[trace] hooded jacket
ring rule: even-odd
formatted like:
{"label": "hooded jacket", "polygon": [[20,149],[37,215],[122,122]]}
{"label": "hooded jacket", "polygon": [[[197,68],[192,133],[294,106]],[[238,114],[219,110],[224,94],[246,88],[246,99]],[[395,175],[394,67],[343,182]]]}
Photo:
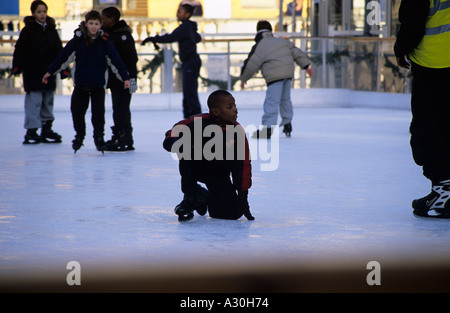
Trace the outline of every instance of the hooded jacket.
{"label": "hooded jacket", "polygon": [[305,52],[298,48],[290,41],[283,38],[274,37],[272,33],[268,30],[262,30],[257,33],[255,37],[256,44],[253,46],[247,58],[244,62],[241,72],[240,81],[245,82],[248,80],[257,72],[261,69],[263,77],[264,77],[267,84],[284,79],[292,79],[294,76],[294,62],[298,64],[302,69],[307,69],[310,64],[310,62]]}
{"label": "hooded jacket", "polygon": [[33,16],[28,16],[24,18],[25,27],[21,31],[15,46],[13,57],[13,67],[12,74],[18,74],[23,73],[23,83],[25,91],[50,90],[55,90],[56,86],[55,77],[49,78],[48,84],[42,84],[42,78],[46,72],[48,67],[62,49],[62,43],[56,29],[55,19],[47,16],[45,25],[39,24]]}
{"label": "hooded jacket", "polygon": [[185,62],[194,57],[198,57],[196,44],[201,41],[201,37],[197,31],[197,23],[193,21],[189,20],[184,20],[171,34],[166,34],[161,36],[157,35],[151,38],[152,42],[162,43],[166,43],[179,42],[179,54],[181,62]]}
{"label": "hooded jacket", "polygon": [[107,34],[100,30],[98,36],[94,39],[89,38],[86,27],[83,21],[74,33],[74,37],[70,40],[47,70],[51,74],[55,74],[65,69],[74,61],[74,67],[73,71],[74,81],[74,86],[82,88],[105,88],[108,80],[108,67],[110,67],[113,74],[121,81],[127,80],[130,78],[126,67],[119,55],[113,44],[109,39]]}
{"label": "hooded jacket", "polygon": [[[119,55],[126,66],[129,74],[130,78],[137,78],[137,65],[138,58],[135,46],[135,42],[132,36],[132,30],[124,20],[119,20],[113,27],[109,29],[105,29],[105,33],[109,34],[109,38],[113,43]],[[110,69],[108,87],[114,87],[118,88],[123,87],[122,82],[117,79]]]}

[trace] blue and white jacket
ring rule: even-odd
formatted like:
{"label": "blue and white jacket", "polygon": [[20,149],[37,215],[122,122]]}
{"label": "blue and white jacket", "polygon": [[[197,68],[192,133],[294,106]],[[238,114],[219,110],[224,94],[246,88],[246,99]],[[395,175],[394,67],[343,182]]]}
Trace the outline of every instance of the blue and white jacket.
{"label": "blue and white jacket", "polygon": [[108,66],[117,78],[122,81],[129,80],[129,75],[127,70],[112,42],[108,38],[108,34],[100,30],[96,39],[91,39],[87,34],[87,29],[83,21],[74,33],[74,37],[69,41],[53,62],[48,68],[48,72],[53,75],[64,70],[74,61],[73,71],[74,81],[74,86],[82,88],[106,88],[108,80]]}

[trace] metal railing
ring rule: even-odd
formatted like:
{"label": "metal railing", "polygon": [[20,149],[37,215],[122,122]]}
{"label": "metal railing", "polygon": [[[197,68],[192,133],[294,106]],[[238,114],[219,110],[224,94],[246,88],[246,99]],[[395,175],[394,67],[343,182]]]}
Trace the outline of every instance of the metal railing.
{"label": "metal railing", "polygon": [[[394,38],[352,37],[306,37],[293,33],[275,33],[274,35],[287,38],[294,42],[296,46],[307,52],[311,60],[314,71],[313,77],[307,77],[306,73],[296,66],[295,75],[292,84],[293,88],[336,88],[383,92],[408,93],[410,89],[408,81],[405,77],[405,73],[396,66],[393,51]],[[197,45],[202,61],[201,77],[199,83],[199,92],[205,92],[220,88],[231,90],[241,90],[240,84],[235,84],[238,80],[241,67],[254,43],[253,38],[254,34],[202,34],[203,41]],[[161,51],[155,51],[152,46],[141,46],[138,40],[136,46],[139,57],[138,93],[162,93],[181,92],[181,78],[180,63],[176,52],[178,44],[169,44],[161,45]],[[0,40],[0,70],[6,72],[11,65],[14,40]],[[21,79],[3,74],[0,81],[0,92],[21,93]],[[258,74],[246,84],[246,90],[264,90],[266,86],[261,74]],[[72,89],[72,82],[64,79],[57,92],[64,94],[70,94]]]}

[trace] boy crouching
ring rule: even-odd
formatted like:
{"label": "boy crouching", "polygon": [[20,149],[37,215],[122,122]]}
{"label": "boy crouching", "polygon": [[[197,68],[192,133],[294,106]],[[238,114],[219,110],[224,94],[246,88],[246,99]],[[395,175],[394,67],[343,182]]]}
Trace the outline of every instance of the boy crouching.
{"label": "boy crouching", "polygon": [[[179,221],[184,221],[192,219],[194,210],[202,216],[208,212],[210,217],[224,219],[239,219],[243,215],[250,220],[254,219],[250,212],[248,201],[248,190],[251,186],[251,164],[248,144],[244,129],[237,121],[237,110],[234,97],[228,92],[224,90],[216,90],[208,98],[209,113],[194,115],[177,123],[171,130],[167,131],[163,146],[167,151],[177,153],[181,178],[181,189],[184,195],[183,201],[175,207],[175,212],[179,217]],[[200,186],[198,182],[205,183],[207,190]]]}

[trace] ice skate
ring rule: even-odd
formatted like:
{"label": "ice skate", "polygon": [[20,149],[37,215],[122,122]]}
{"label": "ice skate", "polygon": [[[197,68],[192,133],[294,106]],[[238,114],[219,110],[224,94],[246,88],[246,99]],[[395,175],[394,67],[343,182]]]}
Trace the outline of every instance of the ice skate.
{"label": "ice skate", "polygon": [[83,138],[81,137],[75,136],[75,138],[72,142],[72,147],[74,151],[74,155],[83,145]]}
{"label": "ice skate", "polygon": [[102,152],[103,155],[104,153],[104,152],[107,148],[106,144],[104,140],[103,135],[98,135],[100,136],[94,136],[94,142],[96,147],[98,151]]}
{"label": "ice skate", "polygon": [[175,212],[178,216],[178,221],[186,221],[191,220],[194,216],[194,209],[200,215],[202,216],[206,214],[208,209],[207,205],[208,203],[208,199],[209,191],[197,184],[196,188],[194,193],[189,195],[185,194],[182,202],[175,207]]}
{"label": "ice skate", "polygon": [[134,146],[133,134],[132,136],[133,129],[134,128],[130,127],[125,130],[125,141],[126,143],[125,148],[127,151],[131,151],[135,150]]}
{"label": "ice skate", "polygon": [[114,127],[111,127],[113,134],[110,140],[106,141],[105,146],[106,144],[106,151],[125,151],[127,150],[125,141],[126,137],[126,134],[122,131],[118,130],[117,127],[113,126]]}
{"label": "ice skate", "polygon": [[182,202],[176,206],[174,210],[176,215],[178,215],[178,219],[180,222],[184,221],[188,221],[192,219],[194,216],[193,210],[194,211],[193,201],[192,197],[189,197],[185,195]]}
{"label": "ice skate", "polygon": [[272,134],[272,132],[271,127],[264,127],[263,129],[259,130],[258,130],[252,134],[252,138],[259,139],[270,139]]}
{"label": "ice skate", "polygon": [[52,121],[46,121],[48,122],[44,122],[41,132],[41,138],[42,142],[47,143],[61,143],[62,141],[62,136],[52,130]]}
{"label": "ice skate", "polygon": [[41,137],[37,134],[37,129],[28,129],[24,137],[24,141],[23,144],[37,144],[41,142],[42,141]]}
{"label": "ice skate", "polygon": [[286,137],[291,137],[292,127],[291,123],[287,123],[289,124],[285,124],[283,128],[283,133],[287,134],[286,135]]}
{"label": "ice skate", "polygon": [[450,198],[450,180],[446,180],[432,186],[431,193],[424,197],[419,199],[413,200],[412,204],[413,210],[413,214],[420,217],[445,218],[450,218],[450,202],[448,201]]}

